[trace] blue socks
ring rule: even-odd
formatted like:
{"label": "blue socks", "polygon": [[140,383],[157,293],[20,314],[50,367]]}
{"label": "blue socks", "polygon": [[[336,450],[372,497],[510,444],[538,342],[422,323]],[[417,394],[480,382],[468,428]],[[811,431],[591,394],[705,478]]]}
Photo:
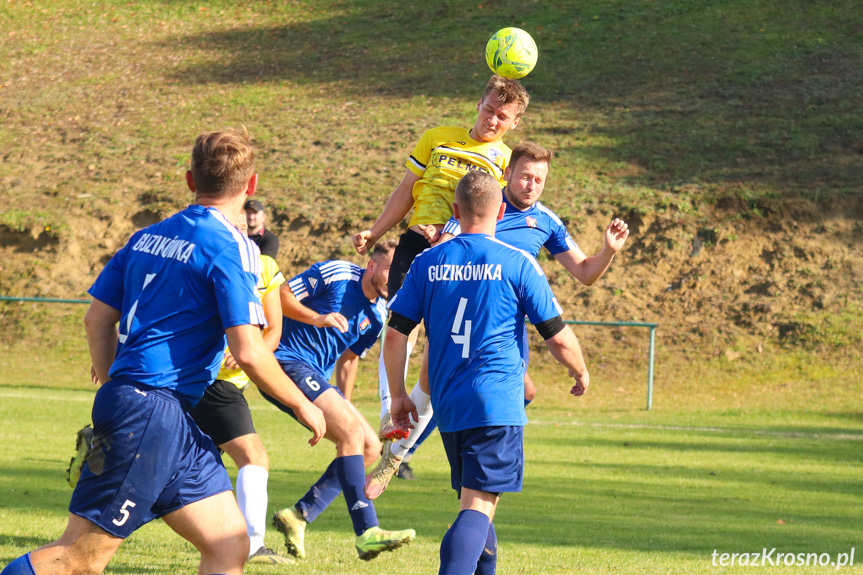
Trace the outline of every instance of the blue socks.
{"label": "blue socks", "polygon": [[477,511],[468,509],[460,512],[457,518],[445,535],[441,544],[440,553],[441,565],[438,575],[473,575],[479,567],[479,561],[490,532],[490,522],[488,516]]}
{"label": "blue socks", "polygon": [[36,575],[30,560],[29,552],[8,564],[0,573],[0,575]]}
{"label": "blue socks", "polygon": [[365,497],[364,492],[365,473],[363,455],[351,455],[353,456],[338,457],[334,460],[335,468],[338,479],[345,497],[355,533],[358,537],[369,528],[378,526],[378,520],[373,503]]}
{"label": "blue socks", "polygon": [[495,528],[492,521],[489,526],[487,539],[483,551],[477,564],[475,575],[495,575],[496,571],[497,549],[497,540]]}
{"label": "blue socks", "polygon": [[302,498],[297,502],[296,507],[302,514],[305,520],[309,523],[313,522],[338,496],[342,490],[341,485],[336,470],[336,460],[333,460],[324,473]]}

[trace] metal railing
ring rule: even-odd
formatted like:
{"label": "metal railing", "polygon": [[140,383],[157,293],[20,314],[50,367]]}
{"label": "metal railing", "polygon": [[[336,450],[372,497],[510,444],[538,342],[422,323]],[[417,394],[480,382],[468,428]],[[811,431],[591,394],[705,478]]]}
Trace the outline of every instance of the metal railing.
{"label": "metal railing", "polygon": [[650,329],[649,336],[649,360],[648,379],[647,402],[646,410],[651,410],[652,406],[653,396],[654,368],[655,360],[655,332],[658,326],[656,323],[630,322],[607,322],[585,321],[567,320],[563,323],[577,325],[609,326],[614,327],[618,326],[623,327],[646,327]]}

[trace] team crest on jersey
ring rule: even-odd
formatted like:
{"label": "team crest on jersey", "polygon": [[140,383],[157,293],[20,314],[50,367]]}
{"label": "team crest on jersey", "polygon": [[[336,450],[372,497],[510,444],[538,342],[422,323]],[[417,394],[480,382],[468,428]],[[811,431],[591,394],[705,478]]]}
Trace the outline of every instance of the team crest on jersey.
{"label": "team crest on jersey", "polygon": [[496,162],[502,158],[502,155],[500,151],[496,149],[492,148],[489,153],[490,157],[493,162]]}
{"label": "team crest on jersey", "polygon": [[359,326],[359,330],[361,334],[363,332],[366,330],[371,326],[371,322],[369,318],[365,317],[361,322]]}
{"label": "team crest on jersey", "polygon": [[528,227],[533,228],[537,228],[537,220],[534,218],[530,216],[526,217],[526,223]]}

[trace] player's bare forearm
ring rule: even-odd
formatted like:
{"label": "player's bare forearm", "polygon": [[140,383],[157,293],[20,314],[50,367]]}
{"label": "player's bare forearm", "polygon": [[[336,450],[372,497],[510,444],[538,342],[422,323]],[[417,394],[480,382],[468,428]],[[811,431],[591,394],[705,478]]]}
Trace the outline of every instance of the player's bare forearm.
{"label": "player's bare forearm", "polygon": [[383,211],[370,229],[355,234],[352,239],[355,248],[361,254],[366,254],[382,236],[404,219],[413,205],[412,187],[420,178],[413,174],[410,170],[406,170],[405,175],[388,200]]}
{"label": "player's bare forearm", "polygon": [[263,337],[266,347],[274,352],[278,347],[282,332],[282,315],[279,290],[272,290],[264,295],[263,304],[264,314],[268,324],[263,333]]}
{"label": "player's bare forearm", "polygon": [[335,374],[337,386],[348,401],[351,401],[353,390],[358,369],[359,357],[350,350],[346,350],[338,359],[335,366]]}
{"label": "player's bare forearm", "polygon": [[629,234],[628,226],[625,221],[615,218],[607,227],[604,234],[604,241],[602,249],[596,255],[588,257],[577,247],[555,255],[555,257],[573,277],[585,285],[590,286],[603,276],[609,268],[616,253],[622,249]]}
{"label": "player's bare forearm", "polygon": [[108,374],[115,357],[118,340],[117,324],[121,318],[121,312],[95,298],[90,305],[84,319],[85,329],[91,360],[91,379],[94,374],[98,384],[103,384],[110,380]]}
{"label": "player's bare forearm", "polygon": [[562,365],[568,368],[570,374],[576,382],[571,391],[572,395],[582,395],[587,389],[589,385],[589,374],[578,339],[572,330],[567,326],[554,336],[548,339],[545,343],[555,359]]}
{"label": "player's bare forearm", "polygon": [[416,408],[410,400],[405,387],[405,367],[408,356],[407,352],[408,336],[392,328],[388,328],[384,342],[383,353],[391,399],[391,414],[394,424],[401,429],[411,429],[410,415],[412,411],[416,419]]}
{"label": "player's bare forearm", "polygon": [[313,446],[326,434],[326,427],[321,410],[313,405],[282,370],[271,351],[265,346],[258,326],[248,325],[230,327],[226,331],[229,345],[238,364],[259,389],[295,411],[299,419],[311,429],[314,437],[309,441]]}
{"label": "player's bare forearm", "polygon": [[327,314],[321,314],[302,304],[296,297],[291,290],[288,284],[283,284],[279,291],[281,312],[284,316],[294,320],[321,328],[334,327],[344,334],[348,329],[348,323],[342,314],[336,312]]}

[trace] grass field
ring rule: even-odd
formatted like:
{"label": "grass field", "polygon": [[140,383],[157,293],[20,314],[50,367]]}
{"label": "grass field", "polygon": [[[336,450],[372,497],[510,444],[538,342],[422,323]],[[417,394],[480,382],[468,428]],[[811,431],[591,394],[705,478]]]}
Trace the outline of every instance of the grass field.
{"label": "grass field", "polygon": [[[664,385],[657,387],[654,411],[644,412],[644,365],[622,363],[615,370],[595,364],[590,393],[579,401],[569,396],[561,372],[538,359],[535,374],[541,393],[529,410],[531,422],[526,431],[527,464],[524,493],[504,497],[495,523],[500,537],[500,573],[627,573],[640,574],[745,573],[753,567],[713,567],[712,553],[753,553],[776,547],[776,553],[829,553],[834,562],[840,553],[863,550],[863,376],[853,362],[835,359],[837,371],[815,366],[814,357],[798,357],[796,361],[706,373],[696,382],[673,377],[674,366],[658,364]],[[56,322],[63,345],[11,346],[0,364],[0,503],[0,564],[60,535],[71,490],[63,482],[77,429],[88,421],[92,395],[82,341],[74,338],[78,308]],[[352,532],[342,497],[308,530],[308,560],[288,570],[297,573],[436,573],[438,546],[457,509],[440,440],[434,435],[415,458],[416,482],[396,481],[379,501],[378,510],[383,527],[415,527],[419,538],[409,547],[366,564],[355,557]],[[270,508],[292,505],[320,474],[334,453],[330,446],[308,447],[304,430],[249,391],[256,423],[271,456]],[[111,562],[108,573],[163,573],[194,572],[196,551],[158,521],[134,534]],[[377,416],[374,357],[362,364],[356,402],[371,421]],[[776,573],[828,573],[836,567],[776,567],[758,568]],[[279,534],[270,531],[267,543],[282,550]],[[248,573],[270,573],[276,568],[250,567]],[[840,572],[863,572],[860,561]]]}
{"label": "grass field", "polygon": [[[541,393],[529,411],[525,492],[504,498],[497,517],[501,574],[829,573],[837,567],[713,567],[711,554],[757,552],[839,554],[857,550],[856,566],[838,571],[863,573],[863,365],[860,358],[863,299],[859,213],[863,163],[859,102],[863,81],[863,12],[855,0],[582,0],[411,3],[367,0],[178,1],[0,0],[0,183],[6,193],[0,215],[0,295],[81,298],[103,263],[136,230],[187,203],[182,181],[192,140],[201,130],[246,124],[258,147],[261,193],[284,240],[279,265],[288,274],[323,258],[355,258],[347,234],[371,224],[399,179],[410,147],[427,127],[472,124],[476,99],[489,74],[480,54],[491,31],[514,24],[531,31],[541,49],[538,67],[524,82],[534,100],[508,144],[530,139],[557,151],[545,201],[560,214],[586,251],[593,250],[595,221],[622,214],[638,229],[606,278],[590,291],[570,284],[556,264],[542,259],[556,290],[569,298],[568,318],[660,321],[654,411],[645,412],[646,332],[580,328],[593,383],[585,398],[571,399],[560,371],[536,353],[533,368]],[[77,429],[88,421],[92,396],[81,324],[82,307],[0,303],[0,565],[62,533],[70,492],[63,477]],[[308,530],[309,560],[283,571],[301,573],[435,573],[439,543],[457,509],[439,439],[433,437],[415,459],[418,482],[396,482],[377,506],[384,527],[416,527],[419,538],[409,547],[366,564],[354,555],[350,525],[341,499]],[[288,506],[304,493],[334,454],[329,446],[309,448],[299,427],[251,393],[255,417],[272,459],[270,507]],[[197,561],[195,551],[158,520],[132,536],[108,567],[108,573],[192,573]],[[374,357],[361,367],[357,404],[373,422],[376,417]],[[688,257],[696,236],[705,242],[702,260]],[[746,251],[747,234],[766,241]],[[753,294],[724,308],[736,292]],[[819,224],[817,210],[838,212]],[[268,543],[282,549],[277,533],[268,533]],[[781,326],[800,327],[783,341]]]}

